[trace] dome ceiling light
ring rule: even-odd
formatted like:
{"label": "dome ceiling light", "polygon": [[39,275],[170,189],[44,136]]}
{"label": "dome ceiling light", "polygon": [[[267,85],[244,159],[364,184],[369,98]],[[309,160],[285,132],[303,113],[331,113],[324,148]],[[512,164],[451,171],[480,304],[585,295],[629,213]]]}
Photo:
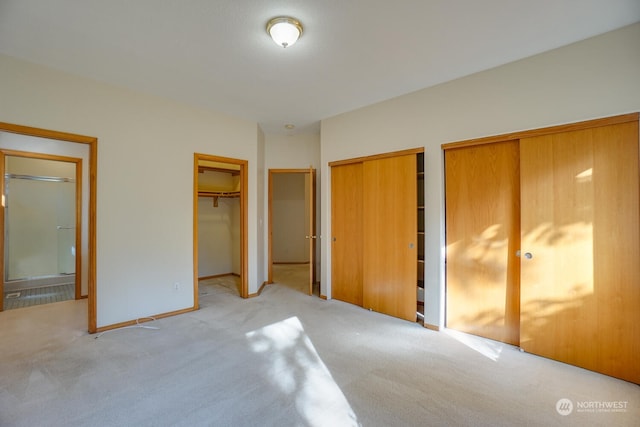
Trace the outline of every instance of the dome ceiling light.
{"label": "dome ceiling light", "polygon": [[267,24],[266,28],[267,32],[271,37],[275,43],[285,48],[294,44],[302,34],[303,30],[302,24],[296,19],[289,17],[277,17],[270,20]]}

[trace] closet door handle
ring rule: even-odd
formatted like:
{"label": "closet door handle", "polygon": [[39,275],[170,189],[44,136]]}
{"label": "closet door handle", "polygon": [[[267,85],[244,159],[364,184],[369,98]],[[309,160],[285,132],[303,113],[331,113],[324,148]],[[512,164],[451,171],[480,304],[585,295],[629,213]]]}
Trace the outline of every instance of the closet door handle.
{"label": "closet door handle", "polygon": [[[527,253],[524,253],[524,258],[528,259],[532,259],[533,258],[533,254],[529,252],[525,252]],[[521,257],[522,254],[520,250],[516,251],[516,257]]]}

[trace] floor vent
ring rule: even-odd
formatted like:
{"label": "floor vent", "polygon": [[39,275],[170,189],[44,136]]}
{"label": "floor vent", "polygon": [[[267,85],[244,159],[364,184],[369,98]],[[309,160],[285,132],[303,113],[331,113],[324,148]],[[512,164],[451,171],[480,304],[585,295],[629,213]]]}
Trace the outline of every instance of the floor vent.
{"label": "floor vent", "polygon": [[15,292],[11,293],[7,293],[6,295],[6,299],[12,299],[19,298],[21,294],[20,292]]}

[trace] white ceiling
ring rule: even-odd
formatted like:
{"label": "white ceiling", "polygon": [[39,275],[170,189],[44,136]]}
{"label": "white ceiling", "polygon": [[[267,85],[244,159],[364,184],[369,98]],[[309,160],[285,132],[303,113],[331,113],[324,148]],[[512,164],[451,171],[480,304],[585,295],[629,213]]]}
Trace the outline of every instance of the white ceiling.
{"label": "white ceiling", "polygon": [[[555,48],[640,21],[640,0],[104,0],[0,0],[0,53],[16,57],[101,81],[212,109],[258,122],[266,133],[318,132],[321,119]],[[265,30],[266,21],[278,15],[290,15],[300,20],[304,27],[303,35],[296,45],[283,49],[271,41]],[[292,132],[283,128],[287,122],[297,126]]]}

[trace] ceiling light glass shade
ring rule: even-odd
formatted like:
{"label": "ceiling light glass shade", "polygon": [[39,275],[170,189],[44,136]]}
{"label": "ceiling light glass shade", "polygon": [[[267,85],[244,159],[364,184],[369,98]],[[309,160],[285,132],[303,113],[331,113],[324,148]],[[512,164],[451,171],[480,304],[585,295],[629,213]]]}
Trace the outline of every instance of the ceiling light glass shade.
{"label": "ceiling light glass shade", "polygon": [[303,30],[300,22],[293,18],[287,17],[278,17],[271,20],[267,23],[267,31],[275,43],[285,48],[294,44],[298,39],[302,33]]}

